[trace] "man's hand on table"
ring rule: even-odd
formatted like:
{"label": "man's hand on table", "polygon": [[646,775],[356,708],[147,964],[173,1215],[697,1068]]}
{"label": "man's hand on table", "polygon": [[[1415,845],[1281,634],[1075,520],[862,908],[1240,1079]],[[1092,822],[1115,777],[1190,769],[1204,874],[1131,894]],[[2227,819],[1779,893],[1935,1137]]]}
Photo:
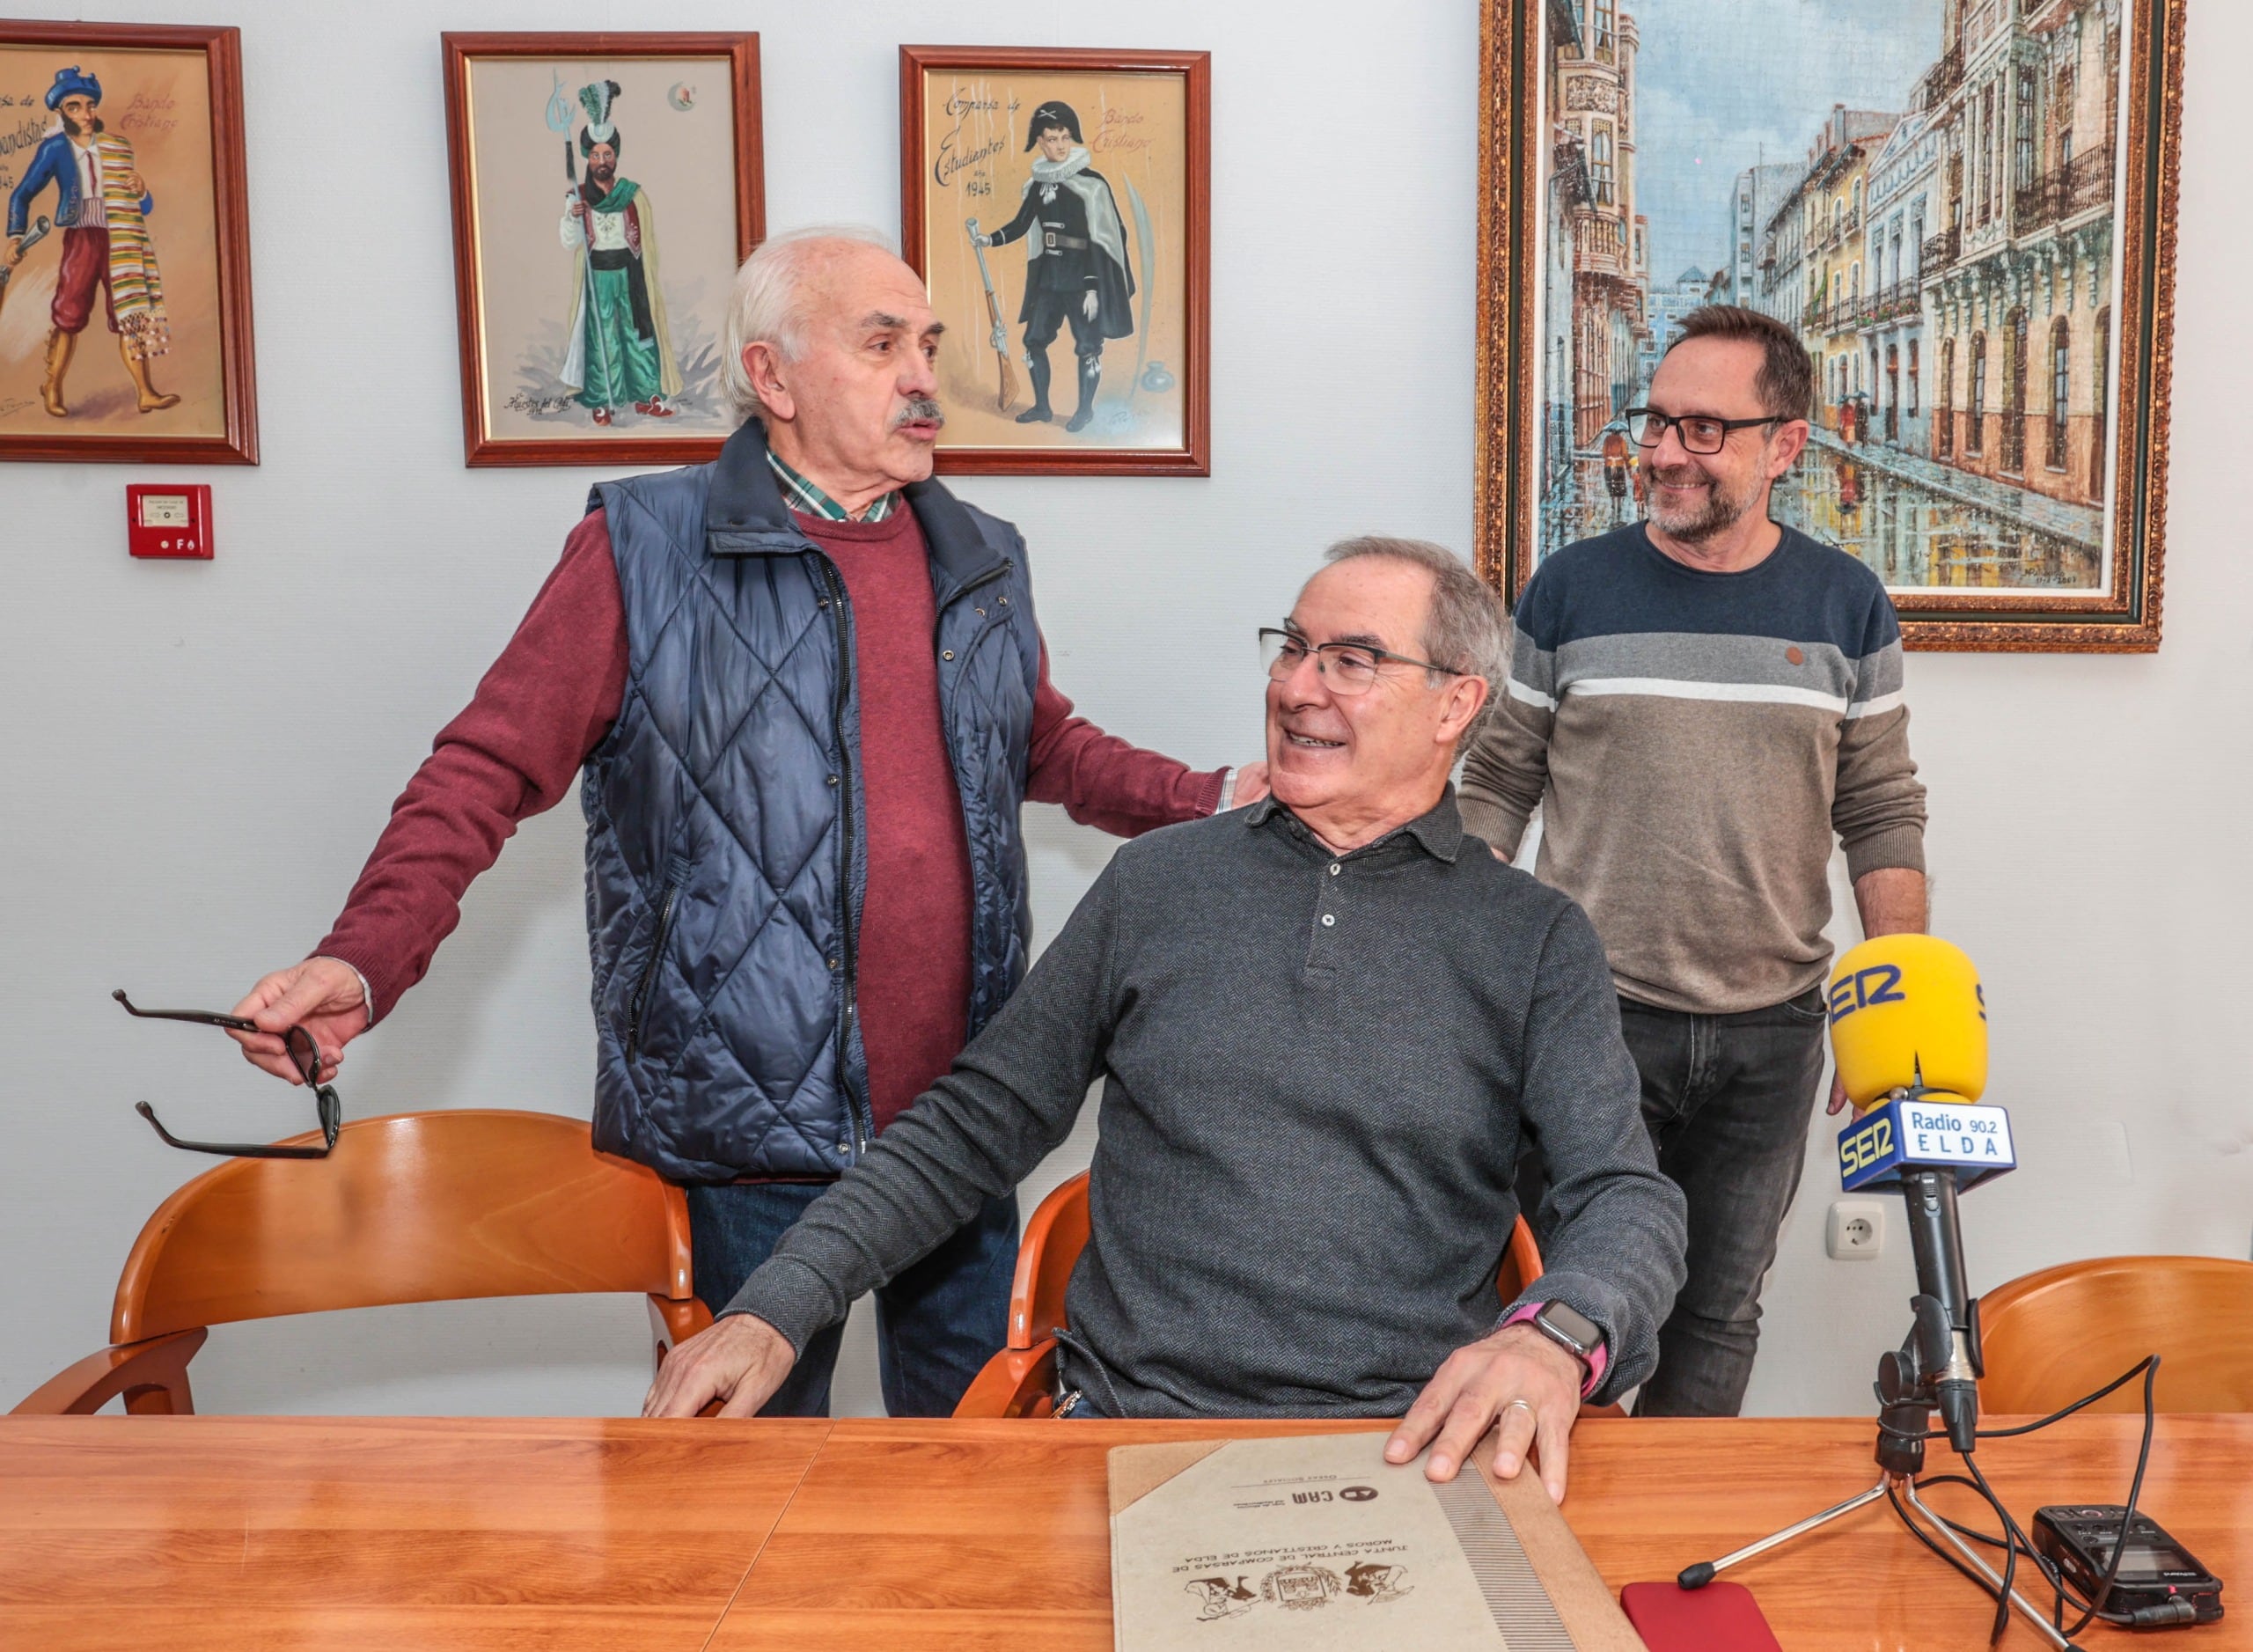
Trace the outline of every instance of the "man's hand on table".
{"label": "man's hand on table", "polygon": [[796,1363],[796,1355],[787,1340],[770,1325],[749,1313],[724,1316],[709,1327],[678,1345],[664,1360],[643,1403],[643,1418],[694,1418],[715,1398],[726,1400],[719,1414],[725,1417],[752,1417],[774,1395]]}
{"label": "man's hand on table", "polygon": [[1537,1446],[1541,1479],[1552,1500],[1561,1503],[1566,1492],[1568,1440],[1580,1405],[1580,1391],[1585,1374],[1577,1360],[1528,1324],[1504,1328],[1450,1355],[1420,1395],[1385,1447],[1388,1462],[1405,1463],[1435,1439],[1425,1472],[1430,1481],[1450,1481],[1487,1432],[1501,1422],[1493,1470],[1500,1479],[1515,1479],[1530,1445]]}

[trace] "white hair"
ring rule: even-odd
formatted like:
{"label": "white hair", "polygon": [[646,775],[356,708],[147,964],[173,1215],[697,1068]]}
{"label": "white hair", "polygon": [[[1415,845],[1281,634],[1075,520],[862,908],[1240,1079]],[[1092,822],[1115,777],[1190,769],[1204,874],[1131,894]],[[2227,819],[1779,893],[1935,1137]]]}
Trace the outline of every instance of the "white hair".
{"label": "white hair", "polygon": [[806,312],[801,297],[807,275],[829,253],[846,245],[871,246],[897,255],[896,243],[881,231],[859,224],[812,225],[769,237],[742,263],[734,280],[726,325],[722,375],[723,391],[740,419],[760,418],[763,408],[742,359],[751,343],[769,342],[786,361],[798,356],[805,347]]}

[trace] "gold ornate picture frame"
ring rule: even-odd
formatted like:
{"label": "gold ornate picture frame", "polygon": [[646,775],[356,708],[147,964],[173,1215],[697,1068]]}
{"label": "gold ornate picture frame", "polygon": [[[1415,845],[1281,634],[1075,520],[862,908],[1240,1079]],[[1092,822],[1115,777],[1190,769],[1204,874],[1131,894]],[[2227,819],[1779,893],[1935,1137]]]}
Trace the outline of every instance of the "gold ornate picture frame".
{"label": "gold ornate picture frame", "polygon": [[1760,0],[1482,0],[1477,509],[1480,568],[1512,603],[1548,550],[1640,516],[1640,460],[1622,426],[1682,315],[1703,302],[1741,303],[1785,319],[1808,345],[1817,386],[1809,447],[1772,501],[1776,518],[1863,558],[1887,581],[1910,648],[1959,650],[2149,651],[2160,642],[2184,0],[1814,0],[1781,9]]}

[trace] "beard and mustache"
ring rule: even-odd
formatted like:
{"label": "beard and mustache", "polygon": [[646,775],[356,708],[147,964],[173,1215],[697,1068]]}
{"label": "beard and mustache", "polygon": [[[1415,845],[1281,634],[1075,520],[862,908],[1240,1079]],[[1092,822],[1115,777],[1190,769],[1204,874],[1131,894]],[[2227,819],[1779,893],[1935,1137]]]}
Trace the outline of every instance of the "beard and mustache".
{"label": "beard and mustache", "polygon": [[91,115],[84,125],[75,121],[67,114],[57,110],[58,118],[67,136],[76,140],[106,130],[99,115]]}
{"label": "beard and mustache", "polygon": [[[1648,505],[1649,519],[1671,537],[1689,544],[1703,543],[1721,534],[1743,518],[1755,502],[1756,491],[1730,494],[1721,480],[1694,463],[1652,467],[1647,472],[1652,484]],[[1665,506],[1657,489],[1659,484],[1706,487],[1703,503],[1679,509]]]}

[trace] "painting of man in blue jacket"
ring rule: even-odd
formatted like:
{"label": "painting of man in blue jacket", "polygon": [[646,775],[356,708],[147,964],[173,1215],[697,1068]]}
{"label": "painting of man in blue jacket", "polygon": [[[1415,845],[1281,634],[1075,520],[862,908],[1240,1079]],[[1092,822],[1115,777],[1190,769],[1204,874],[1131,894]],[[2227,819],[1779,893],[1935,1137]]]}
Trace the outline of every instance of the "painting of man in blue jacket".
{"label": "painting of man in blue jacket", "polygon": [[80,334],[91,320],[97,291],[103,296],[108,328],[118,337],[121,357],[136,387],[138,411],[144,415],[174,407],[180,398],[157,391],[150,380],[150,362],[170,348],[161,278],[146,220],[155,207],[128,139],[107,131],[98,112],[104,94],[98,78],[75,65],[58,70],[43,100],[58,124],[41,140],[26,171],[9,196],[5,247],[0,255],[11,273],[20,264],[36,234],[30,222],[31,208],[50,187],[57,197],[51,222],[62,230],[61,259],[52,305],[41,393],[47,413],[58,418],[69,415],[63,384]]}

